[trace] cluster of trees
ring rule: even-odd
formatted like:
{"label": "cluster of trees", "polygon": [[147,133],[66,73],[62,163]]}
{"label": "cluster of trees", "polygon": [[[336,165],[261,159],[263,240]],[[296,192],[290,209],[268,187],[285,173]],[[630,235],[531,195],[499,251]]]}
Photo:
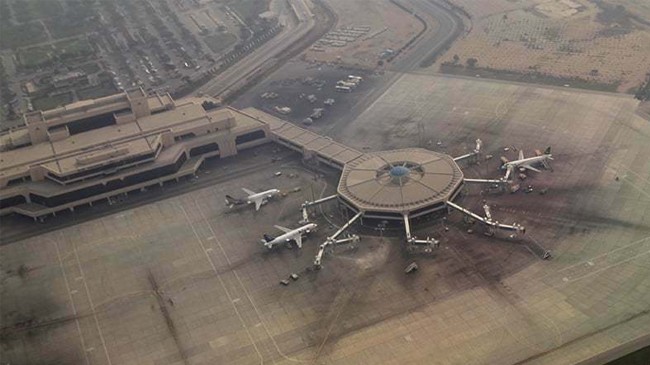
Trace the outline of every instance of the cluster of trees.
{"label": "cluster of trees", "polygon": [[648,73],[646,79],[645,83],[643,83],[635,94],[635,98],[642,101],[649,101],[650,99],[650,73]]}
{"label": "cluster of trees", "polygon": [[191,45],[200,55],[204,53],[203,46],[196,38],[192,33],[179,18],[175,11],[170,8],[168,2],[165,0],[159,2],[161,11],[173,22],[180,31],[180,34],[184,41]]}
{"label": "cluster of trees", "polygon": [[445,66],[466,67],[472,69],[476,68],[478,63],[478,59],[473,57],[467,58],[465,61],[465,65],[461,64],[461,61],[460,57],[456,54],[454,54],[452,60],[453,61],[449,61],[443,62],[444,67]]}
{"label": "cluster of trees", "polygon": [[[16,95],[10,88],[9,79],[3,64],[2,60],[0,58],[0,103],[4,104],[8,104],[12,102]],[[11,112],[10,118],[14,116],[13,113],[13,108],[8,108],[10,114]]]}

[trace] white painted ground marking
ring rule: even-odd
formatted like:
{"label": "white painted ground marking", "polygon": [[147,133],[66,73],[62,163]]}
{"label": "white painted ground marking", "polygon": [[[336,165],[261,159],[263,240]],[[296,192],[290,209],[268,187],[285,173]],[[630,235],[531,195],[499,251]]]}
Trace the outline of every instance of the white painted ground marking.
{"label": "white painted ground marking", "polygon": [[[66,287],[69,293],[69,298],[73,312],[74,316],[76,317],[77,312],[72,295],[73,294],[70,290],[69,283],[65,271],[63,267],[63,262],[57,242],[53,240],[56,250],[57,256],[64,281]],[[75,318],[76,327],[79,335],[82,348],[85,348],[85,341],[81,331],[79,320]],[[86,364],[90,364],[90,360],[87,354],[85,354]],[[61,237],[64,238],[63,234],[61,234]]]}
{"label": "white painted ground marking", "polygon": [[[226,295],[231,302],[233,302],[232,296],[226,287],[222,277],[219,275],[215,265],[208,253],[194,226],[182,204],[181,203],[180,208],[196,239],[201,248],[204,252],[207,260],[213,271],[217,277]],[[246,329],[247,337],[248,337],[260,360],[261,365],[264,363],[264,358],[259,350],[257,345],[250,332]],[[242,316],[234,302],[232,306],[243,328],[248,328],[247,327]],[[199,205],[194,200],[194,203],[197,207],[202,218],[207,221],[207,220],[200,209]],[[212,229],[208,222],[209,229]]]}
{"label": "white painted ground marking", "polygon": [[[87,281],[83,280],[84,285],[86,294],[90,305],[91,311],[93,315],[96,327],[97,328],[101,344],[102,344],[107,361],[109,365],[112,365],[112,362],[108,353],[107,347],[105,341],[95,308],[94,303],[91,296]],[[71,244],[72,244],[73,251],[78,268],[82,278],[85,276],[79,257],[75,243],[72,240]],[[65,236],[62,231],[62,236],[65,240]]]}
{"label": "white painted ground marking", "polygon": [[650,250],[643,252],[633,256],[625,260],[609,265],[606,266],[601,269],[593,271],[587,274],[571,279],[571,281],[575,281],[579,280],[596,275],[602,272],[617,266],[631,261],[639,258],[640,257],[650,254]]}
{"label": "white painted ground marking", "polygon": [[[612,250],[593,257],[586,261],[590,261],[592,260],[601,258],[618,251],[624,250],[638,244],[650,239],[650,235],[646,237],[642,238],[624,246],[616,248]],[[550,276],[559,272],[565,271],[571,268],[581,265],[585,263],[585,260],[562,268],[555,272],[542,276],[544,278]]]}

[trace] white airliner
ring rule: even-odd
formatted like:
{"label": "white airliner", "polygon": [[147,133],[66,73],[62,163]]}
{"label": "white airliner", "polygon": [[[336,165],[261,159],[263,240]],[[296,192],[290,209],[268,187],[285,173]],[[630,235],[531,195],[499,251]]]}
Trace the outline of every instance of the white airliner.
{"label": "white airliner", "polygon": [[226,204],[231,208],[237,205],[250,204],[255,204],[255,210],[258,211],[261,206],[267,203],[269,199],[278,194],[280,194],[280,190],[276,189],[272,189],[258,193],[245,188],[241,189],[248,195],[246,198],[240,199],[234,198],[230,195],[226,195]]}
{"label": "white airliner", "polygon": [[521,168],[531,170],[536,172],[540,172],[540,170],[532,166],[539,163],[548,168],[548,160],[553,160],[551,153],[551,148],[549,147],[542,153],[537,156],[533,157],[525,158],[522,150],[519,150],[519,156],[518,160],[510,161],[505,162],[501,167],[502,169],[511,171],[517,168]]}
{"label": "white airliner", "polygon": [[281,226],[275,225],[276,228],[284,232],[286,232],[277,237],[271,237],[265,234],[262,236],[264,237],[261,241],[266,248],[270,249],[277,245],[287,243],[291,241],[295,241],[298,248],[302,248],[302,238],[303,234],[307,234],[315,230],[318,224],[313,223],[309,223],[305,225],[295,229],[289,229]]}

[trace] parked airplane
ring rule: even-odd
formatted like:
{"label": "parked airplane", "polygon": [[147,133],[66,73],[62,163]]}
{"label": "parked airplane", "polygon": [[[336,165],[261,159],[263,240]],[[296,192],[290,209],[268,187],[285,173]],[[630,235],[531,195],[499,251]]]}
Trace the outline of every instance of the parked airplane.
{"label": "parked airplane", "polygon": [[248,196],[242,199],[234,198],[230,195],[226,195],[226,204],[231,208],[237,205],[250,204],[255,204],[255,210],[258,211],[261,206],[267,203],[269,199],[281,192],[277,189],[272,189],[258,193],[245,188],[241,188]]}
{"label": "parked airplane", "polygon": [[290,229],[277,225],[275,225],[276,228],[284,232],[282,235],[276,237],[272,237],[266,234],[263,235],[264,239],[260,240],[266,248],[270,249],[277,245],[287,243],[294,240],[299,248],[303,247],[302,246],[302,235],[307,234],[313,231],[318,226],[314,223],[309,223],[305,225],[295,229]]}
{"label": "parked airplane", "polygon": [[533,157],[525,158],[522,150],[519,150],[519,158],[513,161],[509,161],[505,160],[501,168],[502,169],[511,171],[516,168],[528,169],[536,172],[540,172],[540,170],[532,166],[539,163],[548,168],[548,160],[553,160],[551,153],[551,147],[548,147],[542,154],[538,154],[538,156]]}

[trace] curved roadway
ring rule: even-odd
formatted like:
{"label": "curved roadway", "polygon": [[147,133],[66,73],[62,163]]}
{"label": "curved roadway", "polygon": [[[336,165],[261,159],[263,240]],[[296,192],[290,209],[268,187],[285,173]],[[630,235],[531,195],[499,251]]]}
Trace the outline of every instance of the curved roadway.
{"label": "curved roadway", "polygon": [[295,15],[297,22],[289,21],[287,25],[281,32],[254,51],[195,91],[194,94],[203,94],[213,96],[218,96],[227,93],[246,81],[246,79],[273,59],[279,56],[285,50],[308,34],[315,24],[314,17],[305,0],[290,0],[288,2],[290,9],[287,10]]}
{"label": "curved roadway", "polygon": [[322,131],[333,138],[344,126],[354,120],[406,73],[418,69],[422,63],[432,60],[446,50],[453,40],[463,32],[463,23],[461,18],[455,13],[432,0],[407,0],[400,3],[404,4],[406,8],[410,8],[427,22],[427,29],[411,46],[391,63],[391,70],[387,72],[385,79],[380,81],[377,86],[366,95],[343,117],[329,124],[327,128]]}

